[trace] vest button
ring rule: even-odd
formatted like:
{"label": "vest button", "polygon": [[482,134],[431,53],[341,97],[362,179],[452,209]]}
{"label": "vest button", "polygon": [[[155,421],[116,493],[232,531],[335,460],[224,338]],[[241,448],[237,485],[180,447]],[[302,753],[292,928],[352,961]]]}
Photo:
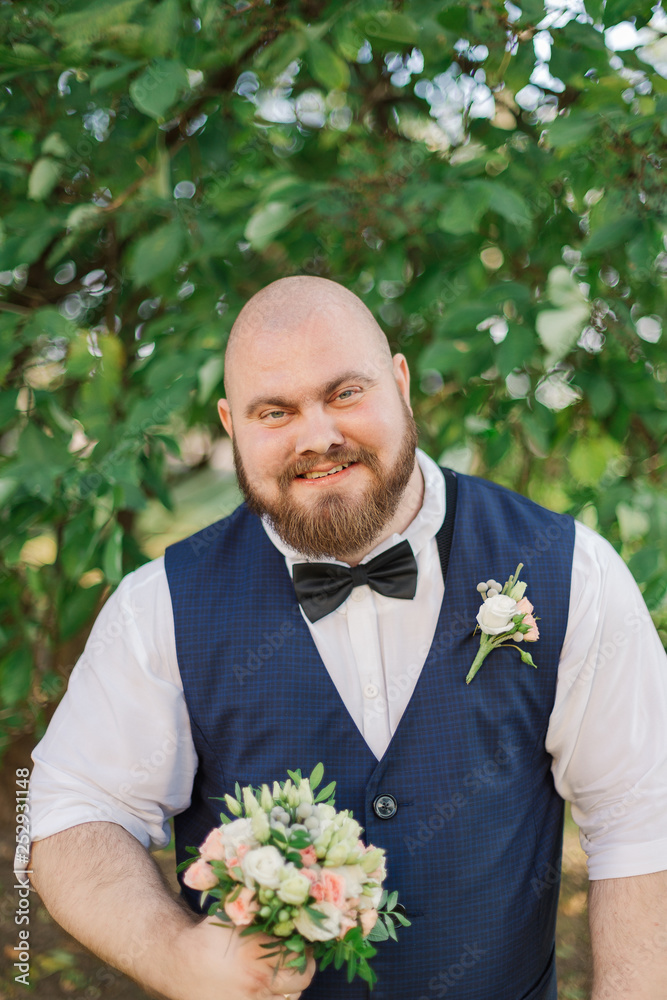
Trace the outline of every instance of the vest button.
{"label": "vest button", "polygon": [[373,809],[377,817],[384,820],[392,818],[396,814],[398,806],[396,798],[392,794],[385,793],[376,797],[373,803]]}

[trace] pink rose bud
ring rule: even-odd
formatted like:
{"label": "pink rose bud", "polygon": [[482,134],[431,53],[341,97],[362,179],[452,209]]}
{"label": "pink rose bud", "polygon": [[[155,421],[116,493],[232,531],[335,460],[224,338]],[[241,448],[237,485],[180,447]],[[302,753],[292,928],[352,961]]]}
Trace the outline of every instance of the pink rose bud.
{"label": "pink rose bud", "polygon": [[255,914],[260,908],[258,901],[253,890],[244,886],[235,900],[224,902],[224,910],[233,923],[237,926],[242,926],[251,924]]}
{"label": "pink rose bud", "polygon": [[316,863],[317,857],[315,848],[312,844],[307,847],[298,851],[301,857],[303,865],[307,868]]}
{"label": "pink rose bud", "polygon": [[362,933],[364,937],[370,933],[378,919],[378,913],[376,909],[372,908],[371,909],[365,910],[360,914],[360,918],[362,929]]}
{"label": "pink rose bud", "polygon": [[524,613],[529,614],[533,612],[534,608],[530,601],[525,597],[524,597],[516,603],[516,613]]}
{"label": "pink rose bud", "polygon": [[183,880],[186,885],[193,889],[203,891],[212,888],[218,884],[218,879],[208,863],[204,859],[200,858],[186,869]]}
{"label": "pink rose bud", "polygon": [[200,848],[201,855],[206,861],[217,860],[225,860],[225,852],[221,836],[221,830],[217,828],[210,832]]}
{"label": "pink rose bud", "polygon": [[536,641],[539,637],[539,632],[538,627],[534,618],[531,614],[527,614],[524,618],[522,623],[526,625],[530,626],[529,631],[524,634],[525,641],[531,642]]}

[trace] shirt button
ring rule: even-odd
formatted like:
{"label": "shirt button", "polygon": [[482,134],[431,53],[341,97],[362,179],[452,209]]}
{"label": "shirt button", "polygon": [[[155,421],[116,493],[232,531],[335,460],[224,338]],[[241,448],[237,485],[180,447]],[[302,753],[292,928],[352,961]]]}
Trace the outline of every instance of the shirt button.
{"label": "shirt button", "polygon": [[391,818],[396,814],[398,806],[396,798],[392,794],[385,793],[376,797],[373,803],[373,809],[378,818],[385,820]]}
{"label": "shirt button", "polygon": [[361,587],[358,587],[353,589],[351,597],[354,601],[359,602],[364,600],[366,595],[365,589]]}
{"label": "shirt button", "polygon": [[376,698],[379,693],[379,689],[378,686],[372,683],[369,683],[364,686],[363,692],[366,698],[372,699]]}

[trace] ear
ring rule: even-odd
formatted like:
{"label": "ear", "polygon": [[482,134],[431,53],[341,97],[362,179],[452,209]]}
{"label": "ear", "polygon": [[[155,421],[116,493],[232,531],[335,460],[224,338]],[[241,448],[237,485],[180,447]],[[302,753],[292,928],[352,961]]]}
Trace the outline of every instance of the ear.
{"label": "ear", "polygon": [[220,399],[218,402],[218,413],[223,426],[230,437],[233,437],[233,429],[231,411],[228,401],[225,399]]}
{"label": "ear", "polygon": [[392,359],[393,369],[395,379],[397,386],[407,405],[412,414],[412,409],[410,405],[410,374],[408,364],[404,355],[400,354],[395,354]]}

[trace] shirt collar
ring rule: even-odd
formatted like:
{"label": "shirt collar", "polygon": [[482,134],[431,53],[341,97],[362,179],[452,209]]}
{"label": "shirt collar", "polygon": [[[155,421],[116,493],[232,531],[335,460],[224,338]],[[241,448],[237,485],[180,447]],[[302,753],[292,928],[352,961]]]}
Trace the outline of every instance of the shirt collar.
{"label": "shirt collar", "polygon": [[[443,523],[445,514],[445,489],[444,478],[437,464],[420,449],[416,449],[416,456],[424,481],[424,494],[421,509],[402,534],[395,533],[384,540],[362,559],[363,564],[403,540],[408,540],[416,557],[435,535]],[[263,516],[262,521],[264,529],[272,543],[285,557],[288,570],[297,562],[327,562],[343,565],[347,564],[333,558],[308,559],[285,543]]]}

